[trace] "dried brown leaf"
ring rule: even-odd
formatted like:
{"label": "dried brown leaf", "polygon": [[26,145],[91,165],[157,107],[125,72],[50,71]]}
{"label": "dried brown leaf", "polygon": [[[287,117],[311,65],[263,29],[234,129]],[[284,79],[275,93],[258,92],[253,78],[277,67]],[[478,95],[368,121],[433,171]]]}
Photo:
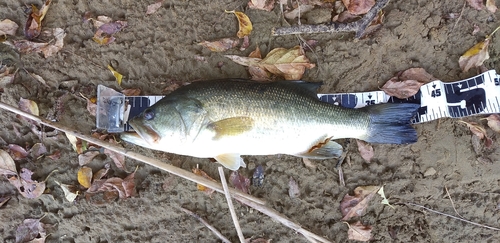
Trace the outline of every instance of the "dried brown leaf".
{"label": "dried brown leaf", "polygon": [[300,195],[300,191],[298,183],[292,178],[294,177],[290,177],[289,184],[289,196],[292,198],[298,198]]}
{"label": "dried brown leaf", "polygon": [[14,36],[19,26],[16,23],[9,19],[5,19],[1,21],[0,22],[0,36],[9,35],[10,35]]}
{"label": "dried brown leaf", "polygon": [[488,122],[488,126],[494,131],[500,133],[500,115],[496,114],[493,114],[485,118]]}
{"label": "dried brown leaf", "polygon": [[398,81],[394,78],[392,78],[384,84],[384,86],[380,89],[382,90],[387,94],[390,96],[394,96],[401,99],[405,99],[410,97],[416,94],[420,89],[420,88],[424,83],[419,82],[415,80],[412,80]]}
{"label": "dried brown leaf", "polygon": [[[118,20],[118,21],[111,22],[109,18],[105,16],[100,16],[99,16],[97,21],[94,21],[94,25],[98,28],[94,35],[92,39],[99,44],[104,45],[110,44],[111,43],[115,41],[115,37],[112,36],[129,25],[126,21],[122,21]],[[104,21],[99,21],[99,17],[103,20]]]}
{"label": "dried brown leaf", "polygon": [[42,52],[45,58],[52,56],[56,53],[63,48],[64,43],[63,41],[66,34],[62,28],[57,28],[50,30],[44,32],[47,36],[47,38],[54,38],[55,40],[54,44],[44,43],[39,43],[25,40],[15,41],[13,46],[22,53],[33,53]]}
{"label": "dried brown leaf", "polygon": [[398,75],[398,79],[402,81],[407,80],[415,80],[419,82],[426,83],[433,81],[438,79],[427,72],[422,68],[411,68],[402,72]]}
{"label": "dried brown leaf", "polygon": [[495,0],[486,0],[486,9],[491,12],[494,13],[495,13],[497,9],[496,5]]}
{"label": "dried brown leaf", "polygon": [[0,150],[0,174],[7,176],[17,175],[17,171],[15,163],[11,156],[5,151],[4,150]]}
{"label": "dried brown leaf", "polygon": [[235,47],[239,44],[239,40],[236,38],[223,38],[218,40],[212,41],[204,41],[198,44],[209,49],[210,50],[214,52],[222,52],[226,51]]}
{"label": "dried brown leaf", "polygon": [[304,52],[301,46],[296,46],[290,49],[280,48],[274,49],[270,51],[264,59],[257,64],[258,67],[264,68],[268,71],[276,75],[284,77],[287,80],[300,80],[302,77],[306,69],[310,69],[315,67],[304,54]]}
{"label": "dried brown leaf", "polygon": [[90,167],[83,166],[78,170],[77,175],[78,182],[85,188],[90,188],[92,184],[92,179],[93,175],[92,170]]}
{"label": "dried brown leaf", "polygon": [[18,145],[14,144],[8,144],[9,152],[14,160],[20,160],[25,158],[28,156],[28,152],[22,147]]}
{"label": "dried brown leaf", "polygon": [[141,92],[141,89],[139,88],[132,88],[128,89],[125,89],[120,92],[126,96],[139,96]]}
{"label": "dried brown leaf", "polygon": [[[112,160],[117,167],[123,170],[127,171],[125,161],[125,156],[122,154],[112,151],[108,149],[104,149],[104,154],[108,155]],[[109,139],[108,142],[112,144],[119,145],[114,139]]]}
{"label": "dried brown leaf", "polygon": [[367,13],[375,4],[375,0],[342,0],[348,11],[352,14],[359,15]]}
{"label": "dried brown leaf", "polygon": [[9,182],[17,188],[21,195],[22,195],[27,198],[38,198],[44,192],[45,188],[46,187],[45,182],[38,182],[31,179],[33,172],[28,169],[24,168],[22,168],[20,174],[19,172],[19,177],[15,176],[9,178]]}
{"label": "dried brown leaf", "polygon": [[80,154],[87,150],[86,149],[83,145],[84,145],[82,140],[70,134],[66,133],[65,134],[72,146],[74,150],[75,151],[79,154]]}
{"label": "dried brown leaf", "polygon": [[487,38],[483,41],[478,43],[464,53],[459,59],[459,65],[461,69],[465,72],[467,72],[470,68],[474,67],[478,67],[482,66],[485,60],[489,59],[489,55],[488,48],[490,42],[490,38]]}
{"label": "dried brown leaf", "polygon": [[79,154],[78,157],[79,165],[82,166],[83,166],[91,162],[94,158],[100,154],[99,151],[86,151],[86,152]]}
{"label": "dried brown leaf", "polygon": [[238,189],[243,192],[249,194],[250,179],[249,179],[242,175],[237,171],[233,171],[230,175],[229,180],[231,184],[234,188]]}
{"label": "dried brown leaf", "polygon": [[28,99],[20,98],[19,104],[18,105],[20,110],[31,114],[37,116],[39,116],[39,111],[37,103],[33,101]]}
{"label": "dried brown leaf", "polygon": [[372,238],[371,237],[372,226],[367,225],[363,225],[360,221],[355,222],[357,223],[349,224],[348,237],[348,239],[352,240],[363,241],[368,241]]}
{"label": "dried brown leaf", "polygon": [[244,36],[243,38],[243,42],[240,47],[240,51],[244,51],[249,47],[250,43],[249,36]]}
{"label": "dried brown leaf", "polygon": [[370,163],[372,158],[374,157],[374,150],[372,146],[368,143],[361,140],[356,139],[358,150],[361,156],[366,162]]}
{"label": "dried brown leaf", "polygon": [[135,188],[135,184],[134,180],[135,172],[133,172],[123,179],[116,177],[109,178],[105,180],[104,179],[100,180],[95,180],[87,191],[86,194],[92,194],[102,192],[104,192],[104,199],[108,202],[114,200],[117,196],[121,199],[127,198],[135,195],[136,193]]}
{"label": "dried brown leaf", "polygon": [[248,7],[252,9],[256,9],[261,10],[270,11],[274,8],[275,0],[250,0],[248,3]]}
{"label": "dried brown leaf", "polygon": [[234,55],[224,55],[224,56],[241,65],[246,66],[255,66],[263,59],[259,58],[245,57]]}
{"label": "dried brown leaf", "polygon": [[97,180],[101,180],[104,176],[106,176],[108,172],[110,169],[110,164],[105,164],[104,168],[101,169],[95,173],[94,174],[92,178],[93,181]]}
{"label": "dried brown leaf", "polygon": [[353,217],[362,216],[369,202],[377,192],[381,188],[378,186],[363,186],[355,188],[354,193],[354,197],[347,194],[345,195],[340,204],[341,212],[343,216],[342,220],[346,221]]}
{"label": "dried brown leaf", "polygon": [[41,156],[46,154],[48,152],[46,146],[44,144],[40,143],[37,143],[33,145],[30,150],[31,155],[33,158],[37,158]]}
{"label": "dried brown leaf", "polygon": [[[268,71],[263,68],[256,66],[249,66],[248,70],[252,78],[250,79],[257,81],[268,81],[271,79],[271,75]],[[256,49],[249,54],[249,58],[257,58],[261,59],[262,57],[261,52],[259,46],[257,46]]]}
{"label": "dried brown leaf", "polygon": [[[205,172],[198,168],[193,168],[192,170],[194,174],[199,175],[209,180],[216,182],[216,180],[215,180],[209,176]],[[199,191],[203,191],[206,194],[211,197],[211,196],[214,191],[213,189],[206,187],[200,184],[197,184],[197,188]]]}
{"label": "dried brown leaf", "polygon": [[484,4],[484,0],[467,0],[468,4],[472,7],[477,10],[481,10],[485,7]]}
{"label": "dried brown leaf", "polygon": [[74,186],[64,184],[57,182],[59,181],[53,181],[60,186],[63,191],[64,194],[66,199],[70,202],[73,202],[76,198],[79,195],[74,187]]}
{"label": "dried brown leaf", "polygon": [[34,240],[44,239],[47,235],[46,236],[45,224],[41,223],[39,219],[25,219],[22,224],[17,227],[16,232],[16,243],[33,242],[34,242]]}
{"label": "dried brown leaf", "polygon": [[475,122],[471,122],[459,121],[460,122],[467,125],[467,126],[473,134],[482,139],[486,137],[487,137],[487,135],[486,131],[482,126]]}
{"label": "dried brown leaf", "polygon": [[156,2],[156,3],[148,5],[146,13],[146,15],[149,15],[154,13],[160,8],[161,8],[164,1],[165,0],[160,0]]}
{"label": "dried brown leaf", "polygon": [[27,20],[25,27],[25,36],[28,40],[32,40],[40,35],[42,26],[41,27],[41,22],[44,18],[47,12],[51,2],[51,0],[46,0],[46,1],[39,10],[35,5],[32,5],[32,10]]}

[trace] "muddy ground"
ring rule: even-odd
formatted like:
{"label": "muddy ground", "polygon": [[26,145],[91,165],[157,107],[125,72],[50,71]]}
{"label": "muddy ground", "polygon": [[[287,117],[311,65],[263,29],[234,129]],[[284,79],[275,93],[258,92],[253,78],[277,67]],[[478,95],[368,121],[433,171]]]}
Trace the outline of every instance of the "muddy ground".
{"label": "muddy ground", "polygon": [[[21,55],[22,67],[45,78],[48,88],[21,70],[13,83],[4,86],[0,101],[16,105],[21,97],[38,102],[41,115],[47,117],[60,105],[57,121],[90,135],[95,126],[95,119],[86,109],[86,101],[78,94],[95,95],[97,85],[101,84],[120,89],[125,88],[140,88],[145,95],[166,94],[173,86],[197,80],[221,78],[248,78],[247,69],[224,58],[223,54],[248,55],[258,44],[264,54],[276,47],[290,48],[300,43],[296,36],[272,37],[270,29],[280,25],[279,7],[271,12],[247,9],[247,1],[196,1],[176,0],[166,1],[156,13],[146,16],[146,7],[155,1],[116,0],[98,1],[54,0],[43,23],[44,28],[63,27],[67,33],[62,50],[54,56],[46,59],[40,54]],[[354,143],[349,148],[350,165],[343,165],[346,186],[340,186],[334,160],[314,161],[317,169],[307,168],[299,158],[288,156],[267,156],[245,157],[248,167],[239,171],[249,177],[257,165],[265,166],[265,179],[263,187],[251,187],[252,194],[267,201],[268,205],[313,232],[335,242],[347,242],[347,225],[341,221],[340,202],[346,194],[363,185],[385,185],[385,192],[392,204],[412,202],[456,216],[445,190],[446,185],[459,214],[470,221],[500,227],[500,155],[498,135],[488,129],[494,145],[476,155],[471,143],[471,132],[456,119],[441,119],[415,126],[419,136],[418,142],[411,145],[374,145],[375,157],[371,163],[366,163],[360,156]],[[2,242],[15,242],[16,227],[26,218],[43,218],[42,222],[52,225],[46,242],[221,242],[212,233],[195,219],[180,211],[178,207],[184,207],[200,215],[234,242],[238,241],[224,196],[216,193],[212,198],[197,190],[195,184],[132,160],[127,160],[127,169],[132,170],[138,165],[135,181],[138,194],[134,197],[98,205],[79,197],[74,203],[67,202],[61,189],[54,181],[77,186],[78,158],[64,134],[60,133],[55,137],[43,139],[50,152],[61,151],[61,157],[55,160],[45,157],[38,160],[30,158],[17,161],[17,167],[32,169],[35,179],[44,180],[52,170],[59,169],[47,180],[47,192],[35,200],[25,198],[5,179],[0,180],[0,196],[12,196],[11,200],[0,208],[0,237]],[[354,41],[352,33],[303,35],[303,39],[313,39],[319,41],[314,50],[306,55],[318,66],[306,72],[303,80],[324,82],[320,93],[372,91],[399,71],[414,67],[421,67],[442,81],[454,81],[474,76],[477,70],[462,73],[458,64],[459,56],[499,25],[499,14],[464,6],[464,1],[393,1],[385,9],[385,23],[379,31],[365,39]],[[378,197],[369,206],[361,221],[373,227],[373,242],[500,242],[499,232],[399,204],[393,209],[378,203]],[[308,242],[302,236],[265,216],[240,204],[234,203],[245,237],[264,237],[276,242]],[[244,51],[234,49],[221,54],[212,52],[196,44],[202,41],[234,36],[238,27],[234,16],[223,12],[232,9],[244,11],[254,23],[250,47]],[[16,144],[31,146],[41,140],[19,118],[6,111],[0,111],[0,145]],[[128,22],[129,26],[116,35],[116,43],[101,46],[92,40],[93,30],[91,24],[82,22],[82,15],[88,11]],[[190,171],[197,164],[211,176],[218,179],[217,165],[207,160],[162,153],[127,145],[126,147],[156,158],[168,160],[174,165]],[[4,0],[0,4],[0,19],[8,18],[23,26],[27,18],[25,11],[29,3],[41,5],[41,1]],[[500,41],[494,37],[490,47],[490,58],[485,64],[488,69],[499,68]],[[119,88],[106,66],[111,62],[118,63],[116,69],[127,77]],[[288,183],[291,176],[299,183],[301,196],[292,200],[288,194]],[[318,10],[304,16],[302,23],[313,22],[324,19],[324,11]],[[112,161],[102,154],[89,165],[96,171]],[[112,165],[114,175],[123,177],[126,173]],[[465,119],[485,124],[478,116]],[[432,167],[436,171],[433,175],[423,176]],[[463,9],[461,17],[449,19],[450,14],[459,15]],[[14,40],[23,36],[21,27]],[[195,56],[204,56],[206,61],[198,61]],[[70,87],[64,85],[64,81],[74,81]],[[476,25],[480,31],[472,34]]]}

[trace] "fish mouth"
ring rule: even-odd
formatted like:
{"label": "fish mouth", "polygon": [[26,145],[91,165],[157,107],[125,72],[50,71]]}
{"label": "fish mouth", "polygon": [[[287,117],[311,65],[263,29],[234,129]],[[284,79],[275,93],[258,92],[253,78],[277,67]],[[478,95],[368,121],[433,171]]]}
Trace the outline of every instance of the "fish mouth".
{"label": "fish mouth", "polygon": [[150,125],[146,124],[141,124],[141,126],[139,126],[132,121],[129,122],[130,125],[143,140],[147,143],[151,145],[154,145],[158,144],[160,140],[160,136]]}

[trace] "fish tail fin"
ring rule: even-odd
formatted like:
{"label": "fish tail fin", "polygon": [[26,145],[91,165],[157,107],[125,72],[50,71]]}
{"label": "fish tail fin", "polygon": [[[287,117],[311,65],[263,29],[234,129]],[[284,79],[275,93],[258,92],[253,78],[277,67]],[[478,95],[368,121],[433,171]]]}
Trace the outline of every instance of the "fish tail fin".
{"label": "fish tail fin", "polygon": [[371,143],[402,144],[415,143],[417,140],[417,134],[415,129],[410,124],[411,119],[413,118],[417,110],[420,106],[419,104],[407,103],[389,103],[383,104],[369,106],[362,109],[369,113],[370,119],[370,123],[365,137],[361,139]]}

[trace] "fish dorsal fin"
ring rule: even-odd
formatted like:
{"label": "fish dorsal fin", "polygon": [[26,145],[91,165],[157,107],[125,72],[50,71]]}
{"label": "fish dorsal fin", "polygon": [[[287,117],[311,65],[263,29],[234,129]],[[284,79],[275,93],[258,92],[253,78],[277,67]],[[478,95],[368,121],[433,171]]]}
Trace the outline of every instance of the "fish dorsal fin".
{"label": "fish dorsal fin", "polygon": [[341,156],[343,152],[343,149],[341,145],[335,142],[328,139],[327,141],[318,143],[318,144],[313,146],[309,151],[301,154],[296,155],[304,158],[315,159],[320,159],[337,158]]}
{"label": "fish dorsal fin", "polygon": [[221,154],[215,157],[215,160],[221,164],[225,167],[229,169],[234,171],[239,169],[241,167],[245,167],[246,169],[246,165],[240,155],[235,153],[227,153],[225,154]]}
{"label": "fish dorsal fin", "polygon": [[296,81],[278,81],[285,84],[288,83],[289,85],[291,84],[295,85],[298,90],[305,92],[311,95],[317,96],[317,91],[323,83],[321,82],[309,82],[298,80]]}
{"label": "fish dorsal fin", "polygon": [[216,134],[213,139],[219,139],[226,136],[235,136],[249,131],[253,128],[254,124],[254,120],[249,117],[239,116],[241,117],[233,117],[224,119],[208,124],[206,128],[213,130]]}

